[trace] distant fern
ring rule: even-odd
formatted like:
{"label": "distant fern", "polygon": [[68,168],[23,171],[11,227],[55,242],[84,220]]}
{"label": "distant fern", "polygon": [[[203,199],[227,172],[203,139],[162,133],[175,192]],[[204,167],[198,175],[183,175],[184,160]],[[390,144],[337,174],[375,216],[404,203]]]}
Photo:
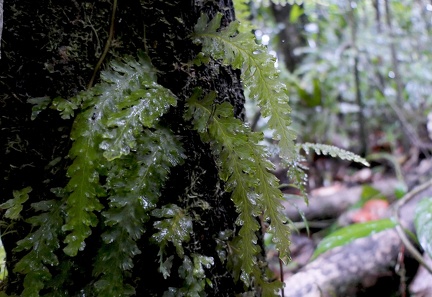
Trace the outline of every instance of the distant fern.
{"label": "distant fern", "polygon": [[337,157],[341,159],[355,162],[360,163],[366,166],[369,166],[369,163],[363,158],[349,151],[344,150],[331,145],[319,144],[308,143],[304,143],[302,144],[297,144],[296,146],[299,151],[300,147],[302,149],[306,152],[308,153],[310,150],[314,150],[316,154],[320,155],[321,154],[325,155],[329,155],[333,157]]}

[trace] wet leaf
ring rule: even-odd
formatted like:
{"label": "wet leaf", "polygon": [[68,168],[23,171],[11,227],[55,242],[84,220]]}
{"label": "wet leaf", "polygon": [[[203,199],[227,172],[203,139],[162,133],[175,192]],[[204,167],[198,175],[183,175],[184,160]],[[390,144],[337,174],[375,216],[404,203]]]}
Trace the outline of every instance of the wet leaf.
{"label": "wet leaf", "polygon": [[418,204],[416,208],[414,221],[418,239],[423,249],[427,252],[430,257],[432,257],[432,198],[428,197],[421,200]]}
{"label": "wet leaf", "polygon": [[392,228],[396,226],[395,222],[389,219],[381,219],[383,220],[370,221],[370,222],[355,224],[345,227],[334,232],[327,236],[318,244],[317,248],[314,253],[312,258],[314,259],[323,253],[327,251],[336,247],[346,245],[359,238],[366,237],[384,230]]}

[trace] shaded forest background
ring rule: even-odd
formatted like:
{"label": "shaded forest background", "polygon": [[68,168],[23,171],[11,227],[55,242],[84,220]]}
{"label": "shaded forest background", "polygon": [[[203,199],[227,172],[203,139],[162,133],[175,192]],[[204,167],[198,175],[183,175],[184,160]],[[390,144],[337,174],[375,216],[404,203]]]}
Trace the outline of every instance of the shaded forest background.
{"label": "shaded forest background", "polygon": [[[432,143],[431,36],[432,4],[428,1],[406,1],[375,0],[371,1],[308,1],[283,5],[272,3],[253,4],[252,22],[257,24],[256,36],[271,49],[276,57],[284,80],[288,87],[293,111],[294,126],[299,133],[299,141],[330,144],[361,154],[371,163],[371,167],[365,168],[316,154],[307,154],[309,206],[302,205],[301,200],[292,196],[295,190],[287,188],[287,213],[299,229],[292,237],[293,262],[284,270],[286,287],[285,296],[335,296],[431,296],[430,262],[430,220],[422,221],[428,231],[419,231],[426,238],[414,241],[420,251],[426,251],[423,262],[419,254],[413,260],[413,249],[405,247],[407,240],[400,240],[401,232],[389,230],[365,237],[363,226],[372,226],[370,230],[381,231],[379,223],[374,227],[370,224],[377,220],[401,215],[402,226],[414,232],[419,229],[419,209],[430,211],[427,202],[415,210],[417,202],[422,199],[430,202],[431,154]],[[317,243],[319,252],[325,245],[343,245],[309,263],[311,255],[317,252]],[[265,121],[255,112],[248,115],[253,127],[265,130]],[[340,235],[341,243],[321,240],[330,234]],[[348,225],[352,227],[335,234],[335,230]],[[275,172],[283,179],[284,167]],[[419,185],[414,192],[409,192]]]}

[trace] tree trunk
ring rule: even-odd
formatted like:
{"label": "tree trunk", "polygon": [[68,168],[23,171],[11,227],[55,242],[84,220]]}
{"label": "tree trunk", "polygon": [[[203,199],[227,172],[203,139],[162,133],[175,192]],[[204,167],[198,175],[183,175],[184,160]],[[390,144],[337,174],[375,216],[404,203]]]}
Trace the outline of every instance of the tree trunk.
{"label": "tree trunk", "polygon": [[[33,98],[32,103],[39,103],[58,96],[69,98],[88,87],[97,63],[110,37],[111,19],[116,1],[55,1],[12,0],[4,2],[4,25],[0,66],[0,142],[2,154],[0,158],[0,203],[12,198],[12,192],[30,186],[32,190],[21,214],[24,219],[11,221],[2,216],[7,225],[1,225],[2,239],[7,255],[8,278],[6,288],[8,294],[22,294],[24,275],[14,272],[15,265],[25,253],[14,250],[16,243],[29,233],[29,225],[23,220],[35,214],[30,204],[43,200],[58,199],[51,189],[64,188],[67,182],[66,171],[71,161],[67,157],[71,144],[69,136],[73,122],[61,119],[57,111],[45,109],[31,121],[32,105],[26,101]],[[181,139],[186,155],[185,163],[171,171],[157,206],[176,204],[185,209],[193,219],[193,234],[184,247],[186,257],[197,254],[213,258],[214,264],[205,269],[205,277],[210,285],[204,286],[208,296],[228,296],[248,290],[241,281],[236,282],[217,251],[223,240],[222,250],[229,252],[226,243],[236,232],[235,222],[237,215],[229,194],[223,191],[223,185],[219,178],[216,163],[208,145],[202,142],[197,132],[190,129],[190,124],[183,120],[185,100],[191,96],[195,87],[199,86],[204,90],[217,90],[217,102],[229,101],[234,107],[235,117],[242,118],[244,98],[238,71],[214,62],[208,65],[192,66],[188,64],[199,52],[199,47],[193,44],[189,37],[199,16],[205,12],[211,19],[218,11],[223,14],[222,27],[235,19],[231,1],[170,1],[119,1],[114,17],[114,33],[104,62],[127,55],[135,56],[138,50],[145,51],[158,71],[158,82],[173,92],[180,99],[177,106],[161,119]],[[159,271],[158,247],[150,242],[154,221],[150,220],[146,226],[147,233],[142,236],[138,246],[142,253],[135,256],[131,273],[125,276],[126,282],[133,285],[137,296],[162,296],[168,289],[185,286],[185,280],[179,276],[180,259],[174,258],[170,276],[165,279]],[[86,248],[75,257],[69,257],[62,252],[63,242],[55,253],[61,264],[50,268],[51,275],[61,275],[63,283],[61,292],[42,292],[59,296],[93,296],[93,263],[101,243],[102,227],[98,225],[86,241]],[[175,255],[175,248],[169,245],[168,250]]]}
{"label": "tree trunk", "polygon": [[287,4],[283,6],[281,5],[272,3],[271,6],[272,12],[278,27],[282,27],[278,33],[279,40],[278,45],[286,68],[292,73],[298,66],[302,59],[302,55],[295,53],[296,49],[306,46],[306,39],[303,35],[305,31],[304,27],[307,22],[307,17],[303,12],[295,22],[291,22],[290,17],[291,12],[294,6],[297,6],[303,9],[303,4]]}

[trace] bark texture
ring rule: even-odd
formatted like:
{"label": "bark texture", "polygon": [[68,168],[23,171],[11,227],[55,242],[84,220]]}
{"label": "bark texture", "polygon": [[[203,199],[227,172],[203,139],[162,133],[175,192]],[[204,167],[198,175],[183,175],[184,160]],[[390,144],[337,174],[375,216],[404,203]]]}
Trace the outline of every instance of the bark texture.
{"label": "bark texture", "polygon": [[[69,134],[72,122],[61,120],[56,111],[43,110],[35,120],[31,120],[32,106],[26,100],[34,98],[70,97],[85,89],[108,38],[113,3],[105,0],[87,1],[10,0],[4,2],[4,23],[2,53],[0,64],[0,204],[13,197],[12,191],[31,186],[33,190],[22,214],[25,218],[31,215],[30,204],[41,200],[56,199],[49,189],[65,186],[67,180],[65,172],[70,161],[66,158],[70,145]],[[185,247],[186,255],[196,253],[213,257],[216,263],[206,274],[214,286],[207,286],[209,296],[231,296],[244,290],[243,285],[234,281],[231,275],[216,253],[217,239],[221,231],[235,233],[236,210],[218,177],[216,164],[208,145],[202,143],[199,137],[183,119],[184,102],[192,93],[195,87],[199,86],[205,91],[214,90],[218,92],[218,102],[228,101],[235,107],[235,116],[242,118],[244,98],[238,71],[221,65],[214,61],[209,65],[199,67],[186,65],[200,50],[192,43],[189,37],[199,16],[204,12],[211,17],[220,11],[224,16],[222,21],[224,26],[235,18],[231,0],[209,1],[171,1],[135,0],[131,1],[119,1],[115,23],[115,34],[105,61],[125,55],[136,55],[138,50],[146,51],[159,71],[159,83],[168,88],[179,98],[179,105],[162,119],[179,137],[184,146],[187,157],[184,165],[172,171],[166,188],[160,200],[160,205],[174,203],[187,208],[194,220],[194,235]],[[134,258],[135,265],[130,277],[138,296],[160,296],[169,288],[183,285],[176,272],[180,263],[174,261],[171,276],[165,280],[157,270],[158,248],[148,242],[152,233],[148,232],[141,240],[140,249],[144,252]],[[96,228],[88,240],[86,249],[75,258],[71,259],[59,252],[58,256],[62,264],[51,269],[53,274],[62,273],[62,269],[68,269],[71,274],[65,289],[72,295],[78,294],[85,281],[91,282],[91,264],[100,242],[100,231]],[[22,289],[23,276],[13,272],[13,267],[22,255],[14,252],[15,243],[24,237],[28,230],[28,225],[22,221],[8,222],[6,226],[1,225],[2,238],[7,254],[7,267],[9,274],[7,293],[19,293]],[[199,201],[205,201],[209,207],[199,206]]]}

